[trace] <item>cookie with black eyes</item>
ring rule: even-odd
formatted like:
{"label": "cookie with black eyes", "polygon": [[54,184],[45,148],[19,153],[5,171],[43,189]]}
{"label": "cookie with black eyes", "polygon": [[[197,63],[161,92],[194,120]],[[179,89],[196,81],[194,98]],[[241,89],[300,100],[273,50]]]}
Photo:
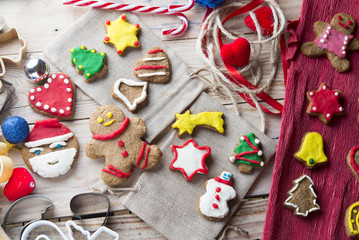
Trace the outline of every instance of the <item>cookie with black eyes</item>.
{"label": "cookie with black eyes", "polygon": [[45,178],[54,178],[66,174],[72,167],[78,156],[79,143],[76,137],[71,130],[70,130],[64,125],[58,122],[57,118],[49,119],[37,121],[27,138],[22,149],[22,156],[26,165],[35,173]]}
{"label": "cookie with black eyes", "polygon": [[92,159],[105,158],[105,166],[101,171],[101,176],[104,182],[110,186],[118,186],[128,179],[135,168],[139,168],[143,170],[148,170],[156,166],[159,162],[162,156],[162,152],[157,145],[150,145],[141,139],[146,132],[146,127],[142,119],[137,117],[129,118],[124,115],[120,108],[112,105],[105,105],[96,109],[90,118],[89,126],[93,135],[91,140],[86,144],[85,151],[87,156]]}
{"label": "cookie with black eyes", "polygon": [[334,16],[329,24],[325,22],[319,21],[315,22],[313,28],[314,33],[316,34],[316,38],[312,41],[304,43],[301,47],[301,52],[305,55],[309,57],[316,58],[326,56],[329,60],[332,66],[339,72],[345,72],[350,70],[350,63],[347,57],[348,51],[359,51],[359,40],[353,36],[355,29],[356,25],[354,19],[350,15],[343,13],[339,13]]}

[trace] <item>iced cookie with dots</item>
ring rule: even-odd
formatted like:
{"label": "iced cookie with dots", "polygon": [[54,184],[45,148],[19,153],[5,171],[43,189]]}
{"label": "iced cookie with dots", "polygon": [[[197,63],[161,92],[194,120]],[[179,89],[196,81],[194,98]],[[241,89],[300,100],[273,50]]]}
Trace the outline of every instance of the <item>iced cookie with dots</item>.
{"label": "iced cookie with dots", "polygon": [[90,129],[93,135],[91,140],[86,144],[85,149],[86,155],[91,159],[105,158],[105,165],[101,170],[101,176],[103,181],[110,186],[117,186],[125,182],[136,168],[147,170],[156,166],[159,162],[162,156],[162,152],[157,145],[150,145],[141,139],[146,132],[146,127],[143,121],[137,117],[129,118],[125,116],[120,108],[112,105],[105,105],[96,109],[91,116],[89,121]]}
{"label": "iced cookie with dots", "polygon": [[341,94],[341,90],[330,90],[328,86],[324,83],[322,83],[317,91],[307,91],[307,98],[309,102],[310,102],[306,111],[309,115],[318,117],[323,123],[328,124],[334,116],[344,115],[344,110],[342,106],[341,106],[339,102],[339,98]]}
{"label": "iced cookie with dots", "polygon": [[50,75],[46,82],[43,86],[39,87],[32,88],[29,92],[28,97],[29,105],[34,111],[49,117],[55,117],[61,119],[68,119],[72,118],[74,112],[75,102],[75,86],[71,78],[63,73],[55,73]]}
{"label": "iced cookie with dots", "polygon": [[332,66],[339,72],[345,72],[351,69],[350,63],[347,57],[348,51],[359,51],[359,40],[353,36],[355,29],[356,25],[354,19],[350,15],[343,13],[339,13],[334,16],[329,24],[325,22],[319,21],[315,22],[313,28],[314,33],[316,34],[316,38],[312,41],[304,43],[301,47],[301,52],[305,55],[309,57],[316,58],[326,56],[329,60]]}
{"label": "iced cookie with dots", "polygon": [[137,33],[140,29],[140,24],[131,24],[127,22],[125,13],[117,19],[113,21],[107,20],[105,23],[106,31],[106,35],[104,38],[104,43],[112,45],[115,47],[118,54],[121,55],[127,47],[140,47],[139,41],[137,37]]}
{"label": "iced cookie with dots", "polygon": [[347,236],[351,238],[358,239],[359,237],[359,202],[354,202],[346,211],[346,212],[344,220],[344,224],[346,228],[346,232]]}
{"label": "iced cookie with dots", "polygon": [[107,57],[106,53],[102,52],[98,53],[95,49],[86,50],[88,49],[82,45],[79,47],[70,49],[70,56],[72,65],[74,65],[79,73],[84,75],[85,82],[91,82],[101,77],[107,73],[106,58]]}

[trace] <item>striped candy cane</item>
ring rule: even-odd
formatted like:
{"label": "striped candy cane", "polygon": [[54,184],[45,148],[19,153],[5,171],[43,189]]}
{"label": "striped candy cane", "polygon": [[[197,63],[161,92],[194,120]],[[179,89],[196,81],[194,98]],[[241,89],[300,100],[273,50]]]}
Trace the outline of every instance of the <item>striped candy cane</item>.
{"label": "striped candy cane", "polygon": [[147,6],[126,4],[107,2],[100,1],[78,0],[63,0],[63,5],[85,6],[93,8],[105,9],[110,10],[115,10],[136,12],[147,13],[159,14],[172,15],[178,17],[181,21],[181,26],[177,28],[173,29],[163,29],[161,34],[172,36],[178,35],[184,32],[188,27],[188,20],[186,16],[182,13],[191,9],[194,5],[194,0],[188,0],[188,3],[185,5],[169,5],[168,8],[160,7],[151,7]]}

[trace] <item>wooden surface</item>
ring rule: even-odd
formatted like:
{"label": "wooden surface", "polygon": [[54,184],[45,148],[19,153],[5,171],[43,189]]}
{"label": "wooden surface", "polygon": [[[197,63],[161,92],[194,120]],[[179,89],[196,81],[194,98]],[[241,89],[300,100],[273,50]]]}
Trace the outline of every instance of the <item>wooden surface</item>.
{"label": "wooden surface", "polygon": [[[4,16],[9,26],[18,28],[22,36],[27,40],[29,53],[35,57],[43,57],[43,51],[48,43],[58,37],[73,23],[86,12],[86,8],[63,6],[59,0],[2,0],[0,6],[0,16]],[[200,59],[195,52],[195,44],[203,16],[206,9],[196,6],[186,14],[190,22],[190,27],[186,33],[180,37],[172,38],[162,36],[161,29],[178,26],[179,22],[177,18],[169,16],[161,16],[138,14],[156,34],[162,38],[166,45],[173,49],[193,71],[207,67]],[[5,79],[15,85],[16,91],[7,112],[0,116],[0,124],[11,114],[23,116],[32,124],[36,121],[45,117],[32,111],[27,102],[27,94],[29,89],[34,86],[25,76],[23,70],[11,65],[6,65],[7,72]],[[260,198],[251,198],[245,202],[231,222],[251,232],[250,237],[240,235],[239,239],[251,239],[260,238],[262,233],[267,200]],[[88,96],[78,89],[77,94],[77,103],[74,120],[65,122],[68,127],[74,131],[82,147],[90,137],[88,126],[88,119],[90,115],[99,105]],[[110,227],[121,232],[123,239],[161,239],[161,236],[135,216],[131,214],[111,217]],[[260,180],[255,184],[248,196],[267,196],[270,188],[272,171],[270,166],[263,173]],[[236,97],[242,117],[257,127],[260,123],[258,113],[240,98]],[[295,19],[300,15],[301,1],[282,0],[278,1],[290,21]],[[284,95],[283,75],[281,69],[277,75],[275,81],[268,92],[272,97],[283,103]],[[58,194],[56,201],[64,203],[60,206],[56,206],[62,215],[54,215],[61,217],[70,216],[68,201],[72,195],[70,190],[63,188],[64,194]],[[280,116],[267,116],[267,134],[274,139],[279,138]],[[16,57],[18,44],[15,40],[8,44],[0,45],[0,56],[4,55],[12,57]],[[208,92],[217,100],[233,111],[234,107],[229,100],[216,93],[209,87]],[[167,7],[169,1],[161,0],[139,0],[134,3]],[[267,65],[270,49],[265,47],[261,59],[264,77],[269,73]],[[10,153],[16,167],[24,166],[21,156],[16,150]],[[20,222],[30,220],[31,213],[25,214],[19,213],[11,222]],[[73,183],[76,190],[76,184],[86,184],[89,190],[95,183],[88,183],[86,179],[78,179]],[[116,211],[125,211],[120,203],[125,195],[119,198],[114,198]],[[10,236],[15,237],[19,232],[21,227],[12,227],[9,231]],[[89,161],[81,148],[78,163]],[[1,197],[0,202],[5,212],[9,203],[5,197]],[[238,239],[238,234],[229,231],[227,239]],[[93,224],[99,223],[102,219],[91,219]],[[101,161],[94,161],[90,163],[101,166]],[[51,65],[51,72],[60,71]],[[92,174],[99,176],[99,170]],[[51,188],[51,182],[45,186]],[[43,185],[46,181],[39,180]],[[182,1],[176,1],[175,3],[182,3]],[[63,227],[63,222],[59,223]]]}

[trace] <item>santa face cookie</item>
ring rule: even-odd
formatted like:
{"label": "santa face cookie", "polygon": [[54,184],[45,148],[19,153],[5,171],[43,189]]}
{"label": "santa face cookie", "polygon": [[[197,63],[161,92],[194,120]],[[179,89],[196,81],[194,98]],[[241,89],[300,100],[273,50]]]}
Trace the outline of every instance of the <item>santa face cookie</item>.
{"label": "santa face cookie", "polygon": [[134,168],[140,168],[145,170],[150,169],[156,166],[162,157],[162,151],[155,145],[150,145],[140,139],[146,133],[146,127],[143,121],[137,117],[129,118],[125,117],[121,109],[112,105],[105,105],[96,109],[90,118],[90,129],[93,135],[92,139],[86,144],[85,151],[87,156],[92,159],[105,158],[105,166],[101,171],[101,176],[104,182],[111,186],[117,186],[126,181],[134,170]]}
{"label": "santa face cookie", "polygon": [[75,105],[75,86],[72,80],[66,75],[62,73],[56,73],[49,76],[46,83],[41,87],[36,87],[30,90],[28,97],[29,105],[34,111],[49,117],[55,117],[61,119],[68,119],[72,118]]}
{"label": "santa face cookie", "polygon": [[237,195],[236,191],[232,186],[231,178],[232,180],[232,174],[226,171],[223,171],[220,176],[213,179],[208,180],[205,184],[206,188],[206,193],[199,198],[198,205],[198,210],[202,215],[210,220],[219,220],[224,218],[228,214],[229,210],[228,206],[227,201],[234,199]]}
{"label": "santa face cookie", "polygon": [[156,47],[149,50],[144,57],[137,60],[134,65],[134,72],[137,78],[141,79],[140,80],[152,83],[166,83],[170,81],[171,77],[171,68],[169,60],[167,54],[160,48]]}
{"label": "santa face cookie", "polygon": [[49,119],[38,121],[36,122],[34,127],[27,138],[22,149],[22,156],[27,166],[35,173],[45,178],[54,178],[66,174],[72,167],[78,156],[78,147],[79,149],[78,141],[74,134],[67,127],[62,124],[56,119]]}

